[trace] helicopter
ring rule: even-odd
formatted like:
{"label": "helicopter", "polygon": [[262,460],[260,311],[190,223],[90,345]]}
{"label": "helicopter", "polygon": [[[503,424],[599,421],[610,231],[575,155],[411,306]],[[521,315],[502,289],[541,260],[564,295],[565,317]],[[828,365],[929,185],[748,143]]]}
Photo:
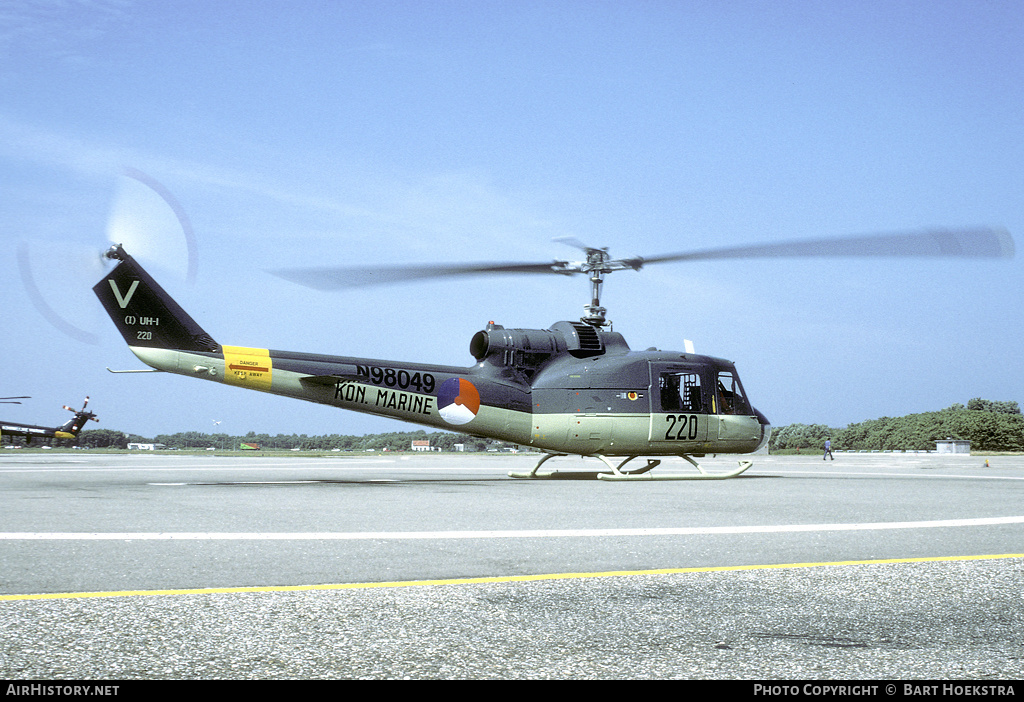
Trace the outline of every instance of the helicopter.
{"label": "helicopter", "polygon": [[[66,405],[63,408],[74,413],[74,417],[58,427],[49,427],[7,422],[0,422],[0,436],[20,436],[26,438],[26,444],[31,443],[32,438],[76,439],[88,420],[99,422],[95,414],[86,409],[90,398],[87,396],[80,411]],[[4,398],[4,400],[13,400],[28,399],[26,396],[11,398]]]}
{"label": "helicopter", "polygon": [[[580,321],[560,321],[545,329],[508,329],[492,322],[472,337],[469,347],[475,363],[468,367],[338,356],[222,345],[189,316],[120,244],[112,245],[103,256],[117,264],[92,289],[135,356],[152,369],[132,372],[164,371],[530,447],[544,453],[531,471],[508,473],[513,478],[594,478],[617,481],[719,479],[737,477],[752,466],[752,460],[740,460],[735,470],[710,472],[695,459],[711,454],[751,454],[767,444],[772,430],[769,420],[750,403],[733,362],[691,351],[632,351],[621,334],[612,331],[600,299],[606,275],[658,263],[720,259],[825,256],[924,256],[1006,258],[1014,256],[1014,240],[1004,229],[983,227],[793,241],[616,259],[604,248],[593,248],[571,238],[561,240],[583,251],[586,259],[541,262],[286,269],[270,272],[284,279],[320,290],[442,277],[495,274],[588,275],[591,295]],[[571,455],[598,458],[606,467],[590,472],[540,472],[550,458]],[[652,473],[664,456],[688,461],[697,472]],[[636,458],[647,458],[646,465],[627,467]]]}

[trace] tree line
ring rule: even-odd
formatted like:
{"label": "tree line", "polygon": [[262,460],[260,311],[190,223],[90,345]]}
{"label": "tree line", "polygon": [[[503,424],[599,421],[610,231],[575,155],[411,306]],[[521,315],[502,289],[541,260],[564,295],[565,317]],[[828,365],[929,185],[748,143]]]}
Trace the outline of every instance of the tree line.
{"label": "tree line", "polygon": [[105,429],[84,430],[76,441],[66,443],[91,448],[127,448],[129,443],[160,444],[166,449],[197,450],[212,448],[216,450],[239,450],[246,446],[259,450],[292,450],[356,452],[364,451],[409,451],[413,441],[429,440],[432,450],[456,451],[456,444],[462,444],[464,451],[485,451],[496,443],[485,439],[448,432],[427,432],[422,430],[407,432],[396,432],[361,436],[336,434],[315,436],[303,434],[271,434],[251,432],[244,435],[233,435],[225,433],[182,432],[171,434],[159,434],[152,438]]}
{"label": "tree line", "polygon": [[[896,417],[884,417],[836,428],[821,424],[794,424],[773,428],[769,451],[821,449],[826,439],[831,439],[833,450],[935,450],[935,441],[949,438],[971,441],[972,450],[991,451],[1024,451],[1024,416],[1016,401],[1001,402],[974,398],[965,405],[955,404],[943,410]],[[502,448],[504,444],[468,435],[442,431],[429,433],[423,430],[364,435],[325,435],[248,433],[242,436],[223,433],[182,432],[149,438],[108,429],[84,430],[77,440],[55,440],[54,445],[75,445],[92,448],[127,448],[129,443],[158,443],[169,449],[192,450],[202,449],[237,450],[244,445],[257,446],[262,450],[293,450],[354,452],[367,451],[409,451],[413,440],[428,440],[433,450],[454,451],[459,443],[465,451],[485,451],[490,448]]]}
{"label": "tree line", "polygon": [[965,406],[958,403],[940,411],[914,414],[898,417],[884,417],[835,428],[820,424],[793,424],[773,430],[769,446],[770,451],[801,449],[821,450],[826,439],[831,439],[833,450],[935,450],[935,441],[946,439],[970,440],[972,450],[991,451],[1024,451],[1024,417],[1017,402],[999,402],[974,398]]}

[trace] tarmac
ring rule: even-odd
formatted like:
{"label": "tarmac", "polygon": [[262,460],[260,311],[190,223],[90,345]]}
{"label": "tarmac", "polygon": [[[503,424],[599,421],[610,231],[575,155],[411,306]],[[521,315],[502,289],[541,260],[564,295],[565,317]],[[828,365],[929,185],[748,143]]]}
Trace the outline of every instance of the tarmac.
{"label": "tarmac", "polygon": [[[701,482],[524,481],[506,477],[509,470],[529,470],[538,456],[246,456],[5,453],[0,459],[0,678],[12,680],[294,679],[656,679],[767,681],[820,680],[948,680],[1011,683],[1024,676],[1024,457],[915,454],[837,454],[835,462],[807,456],[754,456],[755,466],[737,479]],[[558,458],[544,467],[577,471],[602,464]],[[703,460],[709,470],[729,470],[737,459],[723,456]]]}

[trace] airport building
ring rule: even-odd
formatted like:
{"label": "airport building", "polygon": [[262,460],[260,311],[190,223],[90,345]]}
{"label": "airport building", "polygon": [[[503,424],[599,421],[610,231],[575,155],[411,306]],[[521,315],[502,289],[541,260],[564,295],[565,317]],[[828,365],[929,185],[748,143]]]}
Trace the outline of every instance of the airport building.
{"label": "airport building", "polygon": [[970,454],[970,440],[961,440],[948,439],[936,441],[936,453],[941,454]]}

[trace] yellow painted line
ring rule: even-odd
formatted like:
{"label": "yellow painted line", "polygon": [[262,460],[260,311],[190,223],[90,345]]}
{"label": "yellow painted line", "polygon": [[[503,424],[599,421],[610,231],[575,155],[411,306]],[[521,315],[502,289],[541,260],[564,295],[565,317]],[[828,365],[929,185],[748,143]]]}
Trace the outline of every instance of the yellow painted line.
{"label": "yellow painted line", "polygon": [[0,595],[0,601],[54,600],[67,599],[180,595],[302,592],[461,585],[491,584],[598,578],[726,572],[845,566],[994,560],[1003,559],[1023,559],[1024,554],[999,554],[991,555],[953,556],[778,564],[679,568],[528,575],[364,583],[280,586],[181,589],[6,595]]}

